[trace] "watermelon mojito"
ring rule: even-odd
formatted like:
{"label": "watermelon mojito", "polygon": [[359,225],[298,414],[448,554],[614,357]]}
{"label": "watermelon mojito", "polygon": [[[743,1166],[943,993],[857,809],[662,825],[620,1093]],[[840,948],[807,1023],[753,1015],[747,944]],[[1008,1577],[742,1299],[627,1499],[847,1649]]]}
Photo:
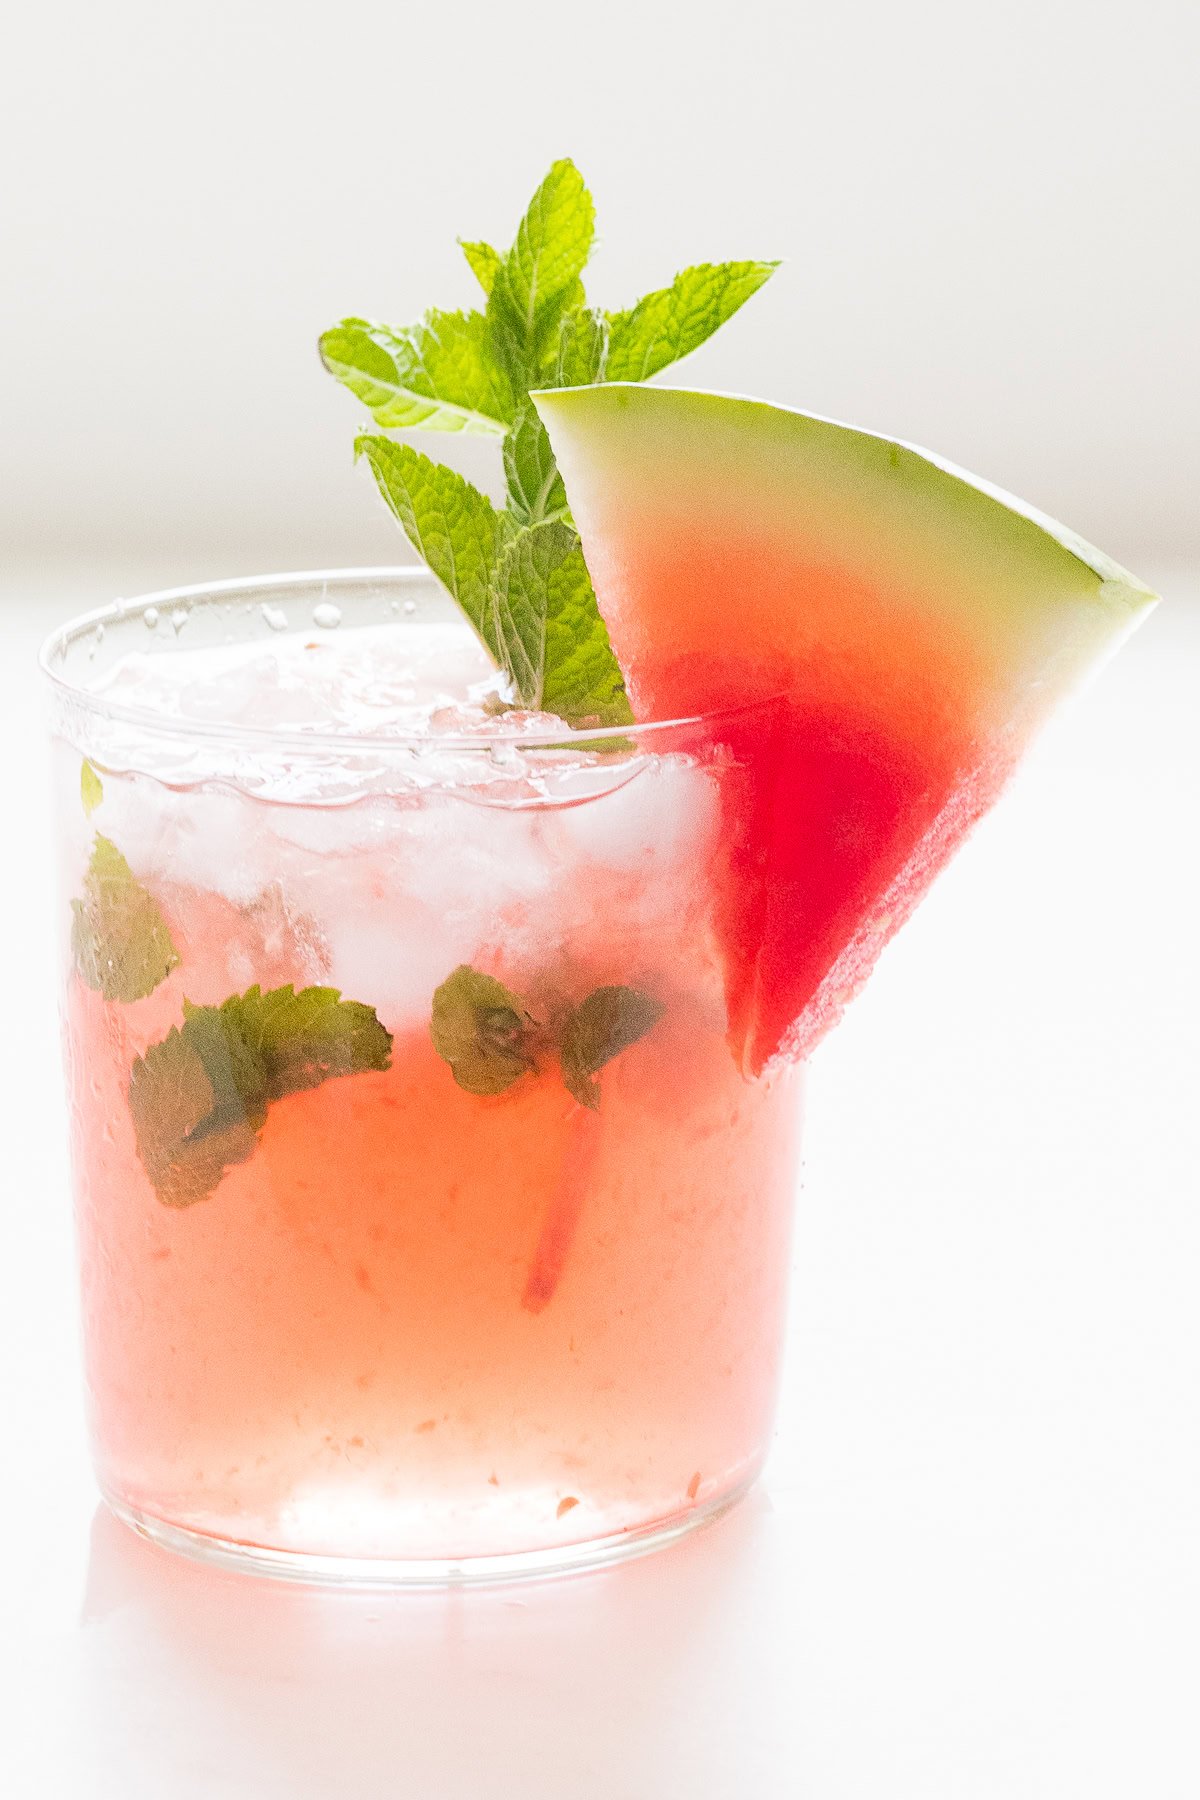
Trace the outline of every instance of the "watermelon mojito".
{"label": "watermelon mojito", "polygon": [[[763,403],[640,385],[705,339],[771,276],[773,263],[698,264],[623,312],[591,308],[581,287],[594,214],[576,169],[554,164],[506,252],[463,244],[484,300],[401,329],[351,316],[322,336],[322,361],[372,416],[355,449],[428,573],[351,572],[183,591],[82,621],[49,644],[63,832],[65,1016],[93,1436],[101,1486],[120,1515],[178,1548],[290,1574],[438,1581],[586,1565],[657,1543],[718,1512],[752,1480],[767,1448],[782,1336],[802,1063],[958,842],[996,795],[1048,708],[1130,630],[1154,599],[1131,575],[1040,514],[912,447]],[[491,434],[501,450],[503,507],[398,432]]]}
{"label": "watermelon mojito", "polygon": [[[786,1066],[750,1088],[728,1052],[715,899],[721,888],[724,751],[708,726],[660,726],[599,740],[550,720],[488,711],[495,671],[429,579],[411,573],[179,596],[108,619],[97,684],[93,624],[61,644],[60,670],[86,665],[93,686],[68,696],[59,749],[66,890],[76,898],[65,1007],[91,1411],[100,1481],[116,1508],[150,1529],[297,1559],[440,1566],[614,1539],[711,1510],[753,1477],[768,1438],[781,1324],[797,1134],[797,1074]],[[311,631],[272,633],[265,614]],[[339,629],[310,630],[336,604]]]}

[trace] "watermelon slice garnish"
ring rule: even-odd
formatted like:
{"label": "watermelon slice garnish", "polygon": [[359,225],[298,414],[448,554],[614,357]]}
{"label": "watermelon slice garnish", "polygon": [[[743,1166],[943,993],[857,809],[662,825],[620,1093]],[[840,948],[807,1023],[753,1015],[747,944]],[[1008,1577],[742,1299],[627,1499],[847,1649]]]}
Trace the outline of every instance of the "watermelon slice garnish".
{"label": "watermelon slice garnish", "polygon": [[739,777],[727,783],[728,890],[718,897],[731,1043],[750,1074],[779,1053],[805,1055],[838,1016],[887,941],[982,812],[994,801],[1034,731],[1063,693],[1115,648],[1157,598],[1128,572],[1051,520],[925,451],[801,412],[714,394],[613,383],[537,394],[608,630],[642,720],[765,704],[713,727],[731,748]]}

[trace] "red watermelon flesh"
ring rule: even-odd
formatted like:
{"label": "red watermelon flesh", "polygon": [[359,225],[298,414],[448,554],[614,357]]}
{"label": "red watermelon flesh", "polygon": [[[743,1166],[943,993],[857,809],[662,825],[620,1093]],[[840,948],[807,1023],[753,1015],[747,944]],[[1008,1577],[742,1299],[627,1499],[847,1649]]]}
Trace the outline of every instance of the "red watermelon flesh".
{"label": "red watermelon flesh", "polygon": [[600,605],[640,719],[745,709],[712,725],[738,771],[726,785],[727,884],[719,902],[731,1044],[751,1074],[780,1052],[805,1055],[834,1020],[934,876],[1003,785],[1033,731],[1062,693],[1114,648],[1155,599],[1134,577],[1051,521],[922,451],[801,413],[723,396],[619,383],[536,395],[561,467]]}

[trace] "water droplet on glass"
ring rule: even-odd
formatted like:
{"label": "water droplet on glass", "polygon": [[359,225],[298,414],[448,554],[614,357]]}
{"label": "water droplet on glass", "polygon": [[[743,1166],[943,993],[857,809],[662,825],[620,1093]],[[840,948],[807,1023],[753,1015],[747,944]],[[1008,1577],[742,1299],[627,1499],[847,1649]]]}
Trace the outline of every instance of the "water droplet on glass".
{"label": "water droplet on glass", "polygon": [[106,628],[103,622],[99,622],[95,628],[94,639],[97,646],[103,642],[106,634]]}
{"label": "water droplet on glass", "polygon": [[180,633],[188,621],[189,615],[188,609],[180,607],[174,610],[171,615],[171,624],[176,634]]}
{"label": "water droplet on glass", "polygon": [[403,607],[404,614],[411,617],[417,612],[417,604],[412,598],[405,600]]}
{"label": "water droplet on glass", "polygon": [[264,603],[260,608],[261,615],[268,628],[273,631],[281,631],[287,628],[288,622],[286,614],[280,609]]}
{"label": "water droplet on glass", "polygon": [[142,616],[143,622],[147,629],[153,630],[157,627],[159,620],[159,613],[157,608],[150,606],[145,609]]}
{"label": "water droplet on glass", "polygon": [[324,601],[313,608],[313,622],[320,629],[335,629],[340,625],[342,617],[340,608],[332,603]]}

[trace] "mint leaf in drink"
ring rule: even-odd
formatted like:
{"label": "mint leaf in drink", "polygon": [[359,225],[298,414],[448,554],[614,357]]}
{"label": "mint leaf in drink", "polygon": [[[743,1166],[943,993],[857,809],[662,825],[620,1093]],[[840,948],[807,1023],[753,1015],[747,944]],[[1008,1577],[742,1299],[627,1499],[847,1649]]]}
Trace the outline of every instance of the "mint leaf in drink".
{"label": "mint leaf in drink", "polygon": [[197,1040],[197,1031],[177,1028],[134,1063],[130,1076],[129,1099],[139,1157],[162,1204],[183,1208],[208,1197],[215,1189],[227,1167],[249,1159],[257,1142],[257,1127],[246,1110],[229,1070],[227,1057],[219,1058],[217,1072],[211,1071]]}
{"label": "mint leaf in drink", "polygon": [[483,241],[470,241],[459,239],[459,244],[469,265],[485,295],[490,295],[502,257],[490,244]]}
{"label": "mint leaf in drink", "polygon": [[152,993],[178,964],[179,959],[157,900],[134,877],[126,859],[109,839],[97,834],[83,887],[82,897],[72,900],[72,949],[75,965],[82,980],[109,1001],[131,1003]]}
{"label": "mint leaf in drink", "polygon": [[352,317],[322,335],[319,346],[326,368],[368,407],[380,428],[420,428],[444,432],[502,434],[515,411],[511,380],[494,358],[487,320],[482,312],[430,312],[419,325],[400,330]]}
{"label": "mint leaf in drink", "polygon": [[494,660],[500,661],[493,620],[491,581],[506,528],[506,518],[495,509],[485,495],[450,468],[435,462],[408,446],[380,436],[364,435],[356,439],[356,453],[365,456],[384,498],[415,549],[455,599]]}
{"label": "mint leaf in drink", "polygon": [[535,1066],[543,1034],[520,999],[495,978],[462,964],[441,984],[434,994],[430,1030],[435,1051],[448,1063],[457,1086],[475,1095],[494,1095],[504,1092]]}
{"label": "mint leaf in drink", "polygon": [[511,249],[495,269],[488,302],[488,318],[493,330],[493,341],[515,377],[524,377],[527,389],[564,310],[582,299],[580,277],[591,252],[595,227],[595,206],[578,170],[568,158],[555,162],[534,195],[520,223]]}
{"label": "mint leaf in drink", "polygon": [[493,592],[498,653],[523,707],[554,713],[574,726],[621,726],[633,722],[621,672],[596,603],[578,539],[572,528],[553,521],[522,529],[511,536],[498,559]]}
{"label": "mint leaf in drink", "polygon": [[569,1017],[563,1030],[560,1051],[563,1081],[575,1099],[593,1111],[600,1108],[600,1088],[596,1076],[613,1059],[650,1032],[666,1011],[662,1004],[640,990],[625,986],[604,986],[591,993]]}
{"label": "mint leaf in drink", "polygon": [[503,456],[511,516],[521,526],[563,517],[566,511],[566,495],[545,427],[532,402],[525,398],[519,407],[516,418],[504,441]]}
{"label": "mint leaf in drink", "polygon": [[769,279],[778,262],[746,261],[691,266],[677,275],[671,286],[648,294],[630,310],[609,315],[609,338],[605,377],[608,381],[643,381],[701,345]]}
{"label": "mint leaf in drink", "polygon": [[81,763],[80,782],[80,795],[85,815],[90,816],[103,800],[103,786],[99,775],[89,760],[85,759]]}
{"label": "mint leaf in drink", "polygon": [[435,1051],[449,1064],[456,1083],[467,1092],[490,1097],[504,1092],[525,1075],[537,1068],[545,1052],[557,1049],[564,1084],[578,1102],[594,1112],[600,1106],[600,1088],[596,1077],[607,1064],[653,1029],[665,1012],[663,1005],[645,992],[628,986],[604,986],[593,991],[580,1005],[567,1013],[553,1012],[550,1024],[538,1024],[522,999],[496,978],[462,964],[435,990],[430,1029]]}
{"label": "mint leaf in drink", "polygon": [[214,1007],[185,1006],[185,1022],[134,1062],[130,1077],[129,1100],[140,1159],[163,1204],[185,1207],[211,1195],[227,1168],[250,1157],[271,1104],[286,1096],[353,1073],[387,1070],[393,1041],[370,1007],[342,999],[337,989],[317,987],[296,990],[290,985],[265,993],[257,986]]}
{"label": "mint leaf in drink", "polygon": [[272,1102],[335,1077],[385,1069],[389,1066],[392,1040],[370,1005],[342,999],[338,989],[314,985],[297,991],[291,984],[264,993],[257,985],[217,1009],[185,1008],[189,1021],[216,1010],[228,1038],[242,1047],[246,1068],[261,1069],[264,1099]]}

